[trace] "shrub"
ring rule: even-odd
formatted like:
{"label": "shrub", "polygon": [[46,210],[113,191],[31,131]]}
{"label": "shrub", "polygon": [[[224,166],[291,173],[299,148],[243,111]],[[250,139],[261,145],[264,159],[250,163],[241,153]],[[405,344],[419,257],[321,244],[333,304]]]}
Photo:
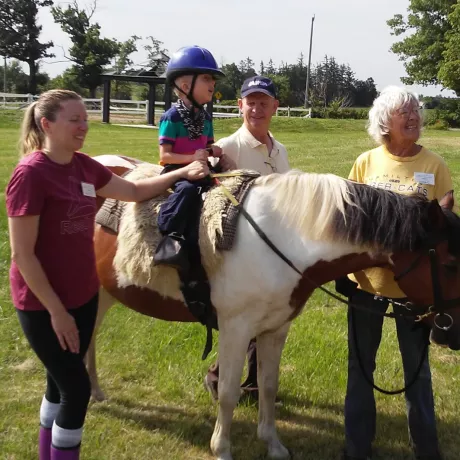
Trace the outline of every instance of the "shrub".
{"label": "shrub", "polygon": [[444,120],[436,120],[433,124],[429,125],[430,129],[441,130],[448,130],[449,128],[450,127],[448,122]]}

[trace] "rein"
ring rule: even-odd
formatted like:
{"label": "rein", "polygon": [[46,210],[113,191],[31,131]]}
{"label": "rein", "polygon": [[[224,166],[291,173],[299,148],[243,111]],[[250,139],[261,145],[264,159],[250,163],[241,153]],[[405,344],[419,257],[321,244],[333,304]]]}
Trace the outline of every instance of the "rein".
{"label": "rein", "polygon": [[[248,221],[262,240],[268,245],[270,249],[301,277],[308,281],[315,289],[319,289],[338,301],[351,308],[351,318],[353,335],[358,361],[365,380],[376,390],[387,395],[396,395],[407,391],[417,380],[428,353],[429,339],[427,341],[412,380],[400,390],[389,391],[378,387],[366,373],[362,361],[359,351],[356,327],[353,317],[353,308],[390,318],[414,318],[414,322],[419,322],[425,318],[435,314],[434,323],[437,328],[447,331],[453,326],[453,318],[445,311],[459,305],[460,298],[443,300],[442,292],[440,284],[438,268],[436,262],[436,250],[432,247],[437,241],[430,241],[428,252],[429,252],[432,283],[433,287],[433,304],[426,306],[417,306],[419,312],[415,311],[415,305],[409,301],[405,303],[398,302],[393,299],[381,296],[373,297],[388,301],[395,305],[404,307],[407,312],[403,313],[391,312],[378,312],[372,309],[355,304],[341,297],[313,281],[296,267],[293,262],[289,259],[278,249],[244,208],[225,186],[219,181],[218,177],[242,175],[242,173],[223,173],[211,175],[224,194]],[[422,258],[420,253],[404,271],[394,277],[396,282],[408,274],[418,266]],[[448,324],[443,326],[440,321],[443,317],[448,317]]]}

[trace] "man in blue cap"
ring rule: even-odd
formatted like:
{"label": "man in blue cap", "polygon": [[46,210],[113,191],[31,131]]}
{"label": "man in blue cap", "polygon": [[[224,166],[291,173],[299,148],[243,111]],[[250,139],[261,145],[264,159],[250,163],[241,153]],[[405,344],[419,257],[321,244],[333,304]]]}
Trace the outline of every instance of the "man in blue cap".
{"label": "man in blue cap", "polygon": [[[238,101],[239,107],[243,117],[243,125],[232,135],[219,140],[215,144],[222,148],[222,153],[234,162],[238,169],[248,169],[256,171],[263,175],[274,173],[284,173],[290,170],[286,149],[283,144],[277,141],[269,130],[271,120],[279,105],[276,94],[276,89],[271,79],[261,76],[254,76],[245,80],[241,89],[241,97]],[[257,357],[256,340],[252,339],[249,345],[247,353],[248,365],[248,377],[241,386],[244,393],[252,399],[258,400],[257,373]],[[214,399],[217,399],[217,386],[219,374],[219,365],[217,361],[209,369],[204,381],[206,389],[210,392]]]}
{"label": "man in blue cap", "polygon": [[257,171],[263,175],[276,172],[281,173],[287,172],[290,168],[285,147],[275,139],[269,129],[272,117],[276,112],[279,104],[276,93],[276,89],[271,79],[261,76],[254,76],[245,80],[241,89],[241,98],[237,101],[243,117],[243,126],[230,136],[219,140],[216,144],[221,147],[224,154],[235,162],[239,169],[249,169]]}

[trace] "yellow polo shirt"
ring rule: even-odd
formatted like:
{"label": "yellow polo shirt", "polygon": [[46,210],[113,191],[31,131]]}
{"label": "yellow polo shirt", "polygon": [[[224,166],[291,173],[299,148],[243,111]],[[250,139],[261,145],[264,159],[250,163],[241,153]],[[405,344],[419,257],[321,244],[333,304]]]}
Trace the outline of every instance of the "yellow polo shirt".
{"label": "yellow polo shirt", "polygon": [[274,139],[271,133],[269,133],[273,143],[272,152],[268,152],[267,145],[262,143],[256,139],[244,125],[233,134],[214,143],[222,148],[223,152],[234,161],[239,169],[248,169],[256,171],[263,175],[274,173],[284,173],[290,170],[287,153],[284,145]]}
{"label": "yellow polo shirt", "polygon": [[[392,155],[384,145],[360,155],[355,162],[349,175],[349,179],[375,187],[393,191],[405,195],[421,194],[431,200],[435,198],[441,199],[445,193],[453,189],[450,173],[444,160],[438,155],[422,147],[421,151],[417,155],[410,157],[400,157]],[[401,298],[406,296],[394,280],[394,275],[392,271],[382,268],[371,268],[348,276],[359,284],[359,288],[370,293],[393,298]]]}

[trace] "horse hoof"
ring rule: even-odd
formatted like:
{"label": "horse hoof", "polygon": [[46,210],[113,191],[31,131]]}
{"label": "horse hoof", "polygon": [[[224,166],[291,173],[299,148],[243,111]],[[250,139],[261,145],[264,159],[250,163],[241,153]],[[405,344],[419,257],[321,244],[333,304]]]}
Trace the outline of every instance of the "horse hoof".
{"label": "horse hoof", "polygon": [[217,380],[212,379],[212,377],[208,374],[204,377],[204,382],[203,382],[205,390],[209,392],[213,401],[216,402],[218,401],[218,384]]}
{"label": "horse hoof", "polygon": [[106,400],[106,397],[104,393],[101,389],[91,390],[91,396],[94,401],[99,402]]}
{"label": "horse hoof", "polygon": [[229,452],[228,454],[218,455],[216,458],[216,460],[233,460],[233,458],[231,454]]}
{"label": "horse hoof", "polygon": [[291,455],[287,448],[285,447],[280,443],[275,447],[270,448],[268,454],[268,458],[272,460],[287,460],[291,458]]}

